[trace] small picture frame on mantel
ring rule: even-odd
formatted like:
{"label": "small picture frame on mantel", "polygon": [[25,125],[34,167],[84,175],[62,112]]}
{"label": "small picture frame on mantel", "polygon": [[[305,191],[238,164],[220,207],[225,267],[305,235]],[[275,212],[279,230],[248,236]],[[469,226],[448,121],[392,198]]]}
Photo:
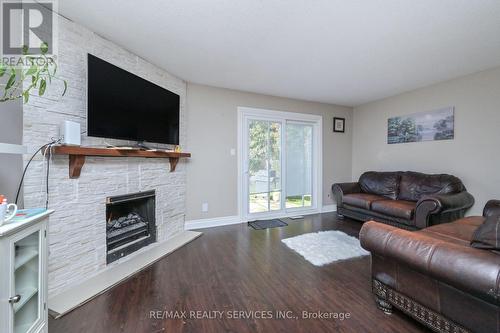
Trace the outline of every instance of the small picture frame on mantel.
{"label": "small picture frame on mantel", "polygon": [[334,117],[333,120],[333,131],[339,133],[344,133],[345,131],[345,118]]}

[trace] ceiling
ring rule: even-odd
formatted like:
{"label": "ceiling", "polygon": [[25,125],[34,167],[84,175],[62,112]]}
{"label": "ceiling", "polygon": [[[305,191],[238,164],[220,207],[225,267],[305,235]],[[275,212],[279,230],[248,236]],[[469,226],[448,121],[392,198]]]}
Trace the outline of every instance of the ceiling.
{"label": "ceiling", "polygon": [[215,0],[84,0],[59,0],[59,11],[64,15],[187,81],[214,86],[299,99],[354,106],[435,83],[500,65],[500,1],[496,0]]}

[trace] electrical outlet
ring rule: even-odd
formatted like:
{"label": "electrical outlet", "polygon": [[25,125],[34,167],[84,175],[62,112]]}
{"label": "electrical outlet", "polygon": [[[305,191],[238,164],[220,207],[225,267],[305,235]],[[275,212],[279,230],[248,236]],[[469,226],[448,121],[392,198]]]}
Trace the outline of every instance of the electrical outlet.
{"label": "electrical outlet", "polygon": [[208,212],[208,203],[202,203],[202,212]]}
{"label": "electrical outlet", "polygon": [[236,149],[235,148],[231,148],[230,150],[230,154],[231,156],[235,156],[236,154]]}

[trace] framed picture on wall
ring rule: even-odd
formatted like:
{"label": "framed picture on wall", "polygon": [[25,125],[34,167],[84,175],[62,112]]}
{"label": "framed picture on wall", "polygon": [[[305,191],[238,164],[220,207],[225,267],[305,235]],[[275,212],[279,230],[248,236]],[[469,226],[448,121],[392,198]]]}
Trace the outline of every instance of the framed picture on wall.
{"label": "framed picture on wall", "polygon": [[333,130],[334,132],[343,133],[345,132],[345,118],[342,118],[334,117],[333,122]]}
{"label": "framed picture on wall", "polygon": [[442,140],[453,140],[455,132],[454,129],[454,107],[452,106],[427,112],[416,113],[403,116],[393,117],[388,119],[388,144],[394,144],[416,142]]}

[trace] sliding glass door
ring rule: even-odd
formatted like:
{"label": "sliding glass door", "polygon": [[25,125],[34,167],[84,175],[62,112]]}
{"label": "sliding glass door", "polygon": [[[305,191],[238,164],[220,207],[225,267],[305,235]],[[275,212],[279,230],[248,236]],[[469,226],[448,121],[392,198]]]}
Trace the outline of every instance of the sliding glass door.
{"label": "sliding glass door", "polygon": [[283,215],[289,212],[313,208],[316,199],[314,194],[316,190],[314,172],[316,165],[314,143],[315,123],[286,119],[276,119],[265,117],[249,116],[243,120],[243,181],[244,215],[250,218],[260,218]]}

